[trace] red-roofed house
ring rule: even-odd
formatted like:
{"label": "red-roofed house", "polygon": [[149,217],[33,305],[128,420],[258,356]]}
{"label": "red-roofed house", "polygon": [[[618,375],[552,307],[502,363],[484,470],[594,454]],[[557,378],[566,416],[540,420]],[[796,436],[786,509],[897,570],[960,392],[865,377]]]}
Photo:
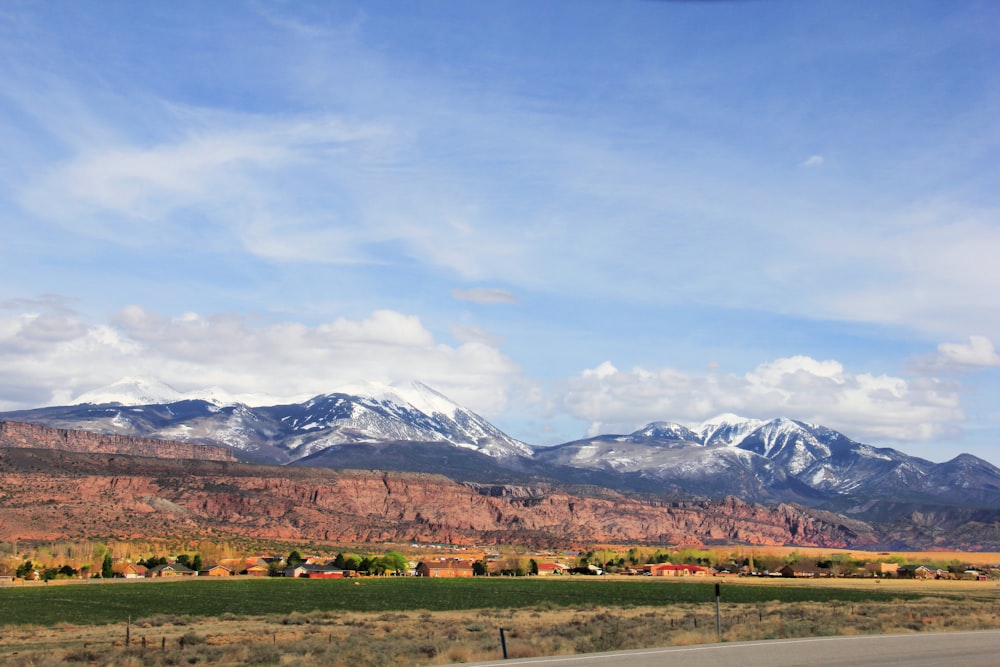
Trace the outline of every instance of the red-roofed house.
{"label": "red-roofed house", "polygon": [[675,565],[667,563],[661,564],[650,564],[644,566],[644,573],[648,572],[653,576],[707,576],[708,572],[707,568],[689,564]]}
{"label": "red-roofed house", "polygon": [[449,560],[423,562],[419,564],[417,570],[418,576],[441,578],[470,577],[474,576],[473,561],[460,560],[456,559],[447,559]]}

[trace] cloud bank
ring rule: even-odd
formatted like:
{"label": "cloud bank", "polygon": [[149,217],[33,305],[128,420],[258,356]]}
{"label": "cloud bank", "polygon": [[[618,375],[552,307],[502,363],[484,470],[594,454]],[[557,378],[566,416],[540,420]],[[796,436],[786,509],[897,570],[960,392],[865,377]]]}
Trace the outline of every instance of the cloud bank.
{"label": "cloud bank", "polygon": [[183,392],[216,386],[236,396],[268,396],[275,401],[298,400],[362,380],[389,383],[420,379],[486,416],[504,408],[507,388],[519,369],[493,346],[474,341],[455,346],[438,343],[417,317],[389,310],[377,310],[361,321],[342,318],[314,326],[291,322],[265,323],[237,314],[164,316],[137,306],[127,306],[106,323],[89,324],[63,302],[47,301],[7,303],[0,313],[0,409],[7,410],[49,404],[65,404],[86,391],[112,384],[124,377],[153,377]]}
{"label": "cloud bank", "polygon": [[[491,420],[548,408],[552,417],[575,419],[589,425],[589,433],[627,433],[655,419],[695,423],[725,412],[760,418],[787,417],[822,424],[868,441],[923,441],[954,435],[964,418],[956,385],[931,377],[908,378],[852,372],[839,362],[795,355],[764,362],[742,374],[713,368],[698,374],[669,368],[620,370],[608,361],[554,384],[546,397],[484,330],[467,330],[457,346],[440,343],[416,316],[386,309],[376,310],[363,319],[338,318],[317,325],[270,321],[248,315],[187,313],[169,317],[134,305],[118,311],[105,323],[86,322],[69,301],[56,297],[0,303],[0,411],[71,403],[77,396],[127,377],[151,377],[184,392],[214,387],[253,403],[295,401],[362,381],[389,383],[421,380]],[[997,364],[997,355],[988,339],[973,336],[967,344],[941,344],[940,353],[959,364]]]}
{"label": "cloud bank", "polygon": [[924,378],[910,379],[848,371],[838,361],[796,356],[766,362],[743,374],[711,372],[700,376],[671,369],[650,370],[638,367],[623,372],[607,361],[566,381],[563,397],[563,409],[590,424],[589,433],[628,433],[655,419],[695,423],[725,412],[766,419],[781,416],[829,426],[856,438],[868,438],[878,441],[915,441],[951,435],[963,416],[956,387],[940,380]]}

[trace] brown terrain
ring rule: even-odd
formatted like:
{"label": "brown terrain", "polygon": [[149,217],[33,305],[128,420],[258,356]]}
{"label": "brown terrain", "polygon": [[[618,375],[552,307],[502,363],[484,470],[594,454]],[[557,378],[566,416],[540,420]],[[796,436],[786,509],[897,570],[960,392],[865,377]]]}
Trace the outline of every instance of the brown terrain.
{"label": "brown terrain", "polygon": [[[628,542],[701,544],[735,542],[765,545],[792,544],[831,547],[874,545],[875,538],[866,524],[789,505],[766,506],[735,500],[671,502],[630,497],[602,490],[600,495],[584,495],[549,486],[482,485],[456,482],[440,475],[267,466],[238,463],[212,448],[7,423],[3,424],[0,453],[0,540],[41,540],[109,538],[242,536],[251,538],[342,543],[419,542],[555,545]],[[184,458],[193,449],[201,458]]]}

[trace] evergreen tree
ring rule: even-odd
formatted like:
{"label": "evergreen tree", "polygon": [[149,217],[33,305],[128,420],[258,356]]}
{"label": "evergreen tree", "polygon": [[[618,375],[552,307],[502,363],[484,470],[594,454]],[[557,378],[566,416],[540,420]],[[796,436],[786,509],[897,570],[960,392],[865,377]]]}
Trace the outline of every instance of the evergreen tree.
{"label": "evergreen tree", "polygon": [[105,553],[102,563],[101,570],[101,578],[112,578],[113,574],[113,562],[110,553]]}

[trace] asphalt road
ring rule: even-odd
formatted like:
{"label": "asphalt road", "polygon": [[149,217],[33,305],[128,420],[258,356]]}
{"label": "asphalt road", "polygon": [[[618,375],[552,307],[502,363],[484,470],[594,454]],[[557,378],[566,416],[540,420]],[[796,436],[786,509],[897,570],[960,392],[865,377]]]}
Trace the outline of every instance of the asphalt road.
{"label": "asphalt road", "polygon": [[512,667],[522,665],[557,667],[715,667],[861,667],[889,666],[912,667],[994,667],[1000,664],[1000,630],[971,632],[849,636],[715,644],[580,655],[494,661],[477,663],[467,667]]}

